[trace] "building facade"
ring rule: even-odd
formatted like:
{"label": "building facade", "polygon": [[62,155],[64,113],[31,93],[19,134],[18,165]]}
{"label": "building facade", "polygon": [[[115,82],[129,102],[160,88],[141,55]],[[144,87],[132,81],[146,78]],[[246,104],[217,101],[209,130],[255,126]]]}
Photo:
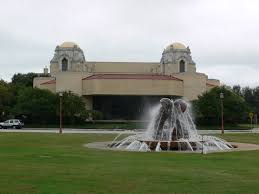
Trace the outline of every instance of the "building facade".
{"label": "building facade", "polygon": [[[213,79],[208,79],[207,74],[196,72],[196,65],[192,58],[190,48],[180,43],[174,43],[166,47],[163,52],[160,62],[155,63],[147,62],[108,62],[86,61],[83,50],[76,44],[72,42],[65,42],[56,47],[54,55],[50,62],[50,72],[48,77],[35,77],[33,84],[34,86],[42,89],[47,89],[55,93],[66,91],[70,91],[76,94],[84,97],[87,109],[99,111],[103,113],[105,119],[136,119],[146,111],[152,104],[157,103],[161,97],[179,98],[182,97],[188,100],[194,100],[201,94],[220,84],[219,80]],[[44,73],[47,74],[48,70],[44,67]]]}

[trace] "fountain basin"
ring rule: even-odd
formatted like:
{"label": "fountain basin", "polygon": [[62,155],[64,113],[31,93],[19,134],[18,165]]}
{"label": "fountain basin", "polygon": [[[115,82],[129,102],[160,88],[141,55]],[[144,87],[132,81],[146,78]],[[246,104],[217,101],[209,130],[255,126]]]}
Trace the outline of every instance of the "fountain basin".
{"label": "fountain basin", "polygon": [[[143,140],[139,140],[142,144],[143,142],[147,144],[150,150],[155,151],[157,147],[158,143],[160,143],[159,147],[160,145],[161,150],[166,151],[173,151],[184,150],[188,151],[189,150],[194,151],[201,150],[202,148],[202,144],[206,142],[207,141],[182,141],[178,140],[174,141],[159,141],[155,140],[149,141]],[[237,148],[237,145],[231,145],[233,146],[228,148]]]}
{"label": "fountain basin", "polygon": [[150,151],[200,151],[204,152],[229,150],[235,147],[230,144],[224,140],[218,137],[209,136],[203,135],[199,135],[196,128],[191,115],[189,111],[190,104],[185,101],[181,99],[174,100],[166,98],[162,98],[160,101],[160,106],[154,110],[150,124],[146,132],[142,134],[135,135],[129,136],[116,143],[118,136],[114,139],[112,144],[110,146],[112,147],[128,149],[128,150],[145,152]]}
{"label": "fountain basin", "polygon": [[[210,151],[206,152],[206,154],[223,152],[227,152],[246,151],[252,151],[259,150],[259,145],[257,144],[246,143],[234,142],[229,142],[234,148],[235,149],[222,150],[218,150]],[[93,142],[85,144],[82,146],[92,149],[99,149],[109,151],[123,151],[127,152],[136,151],[138,150],[129,150],[124,148],[126,147],[123,147],[120,148],[108,146],[112,144],[112,141],[107,141],[109,142]],[[188,154],[193,153],[193,154],[202,153],[202,150],[192,151],[180,151],[176,150],[176,151],[173,150],[169,152],[167,151],[162,151],[165,153],[184,153]],[[158,152],[152,151],[152,153],[156,153]]]}

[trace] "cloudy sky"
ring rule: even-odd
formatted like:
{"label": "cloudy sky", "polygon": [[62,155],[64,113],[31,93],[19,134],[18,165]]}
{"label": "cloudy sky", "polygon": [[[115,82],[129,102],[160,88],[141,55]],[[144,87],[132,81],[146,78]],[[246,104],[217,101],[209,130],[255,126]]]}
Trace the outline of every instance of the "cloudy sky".
{"label": "cloudy sky", "polygon": [[229,85],[238,84],[251,87],[259,85],[259,1],[255,0],[148,0],[46,0],[0,0],[0,78],[10,81],[13,74],[19,72],[42,72],[43,67],[48,64],[54,53],[55,46],[65,41],[74,41],[83,49],[87,60],[104,61],[136,61],[159,62],[164,47],[173,42],[181,42],[190,47],[193,58],[197,65],[197,70],[208,74],[210,78],[218,78],[224,83]]}

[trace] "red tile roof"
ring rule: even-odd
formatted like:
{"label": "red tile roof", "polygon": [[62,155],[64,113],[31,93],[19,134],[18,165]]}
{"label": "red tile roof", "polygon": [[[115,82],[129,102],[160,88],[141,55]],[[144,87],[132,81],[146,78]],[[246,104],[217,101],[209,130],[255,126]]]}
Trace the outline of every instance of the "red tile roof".
{"label": "red tile roof", "polygon": [[175,77],[166,75],[152,74],[95,74],[93,75],[92,75],[82,79],[83,80],[101,79],[129,79],[146,80],[171,80],[184,81],[180,79]]}
{"label": "red tile roof", "polygon": [[208,86],[216,87],[217,85],[212,84],[208,83],[205,84]]}
{"label": "red tile roof", "polygon": [[51,84],[55,84],[56,82],[56,80],[49,80],[51,81],[44,82],[39,85]]}

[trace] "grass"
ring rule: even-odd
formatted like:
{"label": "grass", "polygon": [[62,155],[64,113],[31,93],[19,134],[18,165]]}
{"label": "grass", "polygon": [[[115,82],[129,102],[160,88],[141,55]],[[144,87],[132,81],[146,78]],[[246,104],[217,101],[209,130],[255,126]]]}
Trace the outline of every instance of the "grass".
{"label": "grass", "polygon": [[[241,127],[251,128],[251,124],[239,124],[240,128]],[[259,128],[259,124],[252,124],[252,128]]]}
{"label": "grass", "polygon": [[[95,129],[143,129],[147,128],[148,124],[148,122],[130,122],[124,121],[126,122],[98,122],[94,123],[88,122],[84,124],[75,125],[71,125],[65,124],[64,127],[66,128]],[[229,124],[225,125],[225,130],[247,130],[251,128],[250,124],[246,124],[228,125]],[[220,130],[222,126],[218,125],[198,125],[197,128],[201,130]],[[26,124],[25,127],[28,128],[59,128],[59,125],[48,125],[30,124]],[[259,125],[255,125],[252,127],[258,127],[259,129]]]}
{"label": "grass", "polygon": [[[0,193],[94,193],[255,193],[259,192],[259,151],[255,151],[224,153],[217,153],[204,155],[198,154],[166,153],[146,153],[112,151],[89,149],[81,146],[88,142],[113,140],[114,135],[88,134],[62,134],[14,133],[0,133]],[[259,134],[225,134],[222,138],[232,141],[259,143]]]}
{"label": "grass", "polygon": [[[227,130],[247,130],[251,129],[250,125],[246,124],[229,125],[228,125],[228,124],[224,126],[224,129]],[[202,130],[221,130],[221,126],[219,125],[199,125],[198,124],[197,129]]]}
{"label": "grass", "polygon": [[[72,125],[66,124],[63,126],[66,128],[74,128],[93,129],[143,129],[147,127],[147,122],[94,122],[96,123],[89,122],[84,123],[86,124],[81,124],[77,125],[77,124]],[[31,128],[59,128],[59,125],[48,125],[30,124],[26,124],[26,126],[24,127]]]}

